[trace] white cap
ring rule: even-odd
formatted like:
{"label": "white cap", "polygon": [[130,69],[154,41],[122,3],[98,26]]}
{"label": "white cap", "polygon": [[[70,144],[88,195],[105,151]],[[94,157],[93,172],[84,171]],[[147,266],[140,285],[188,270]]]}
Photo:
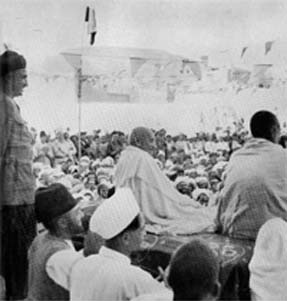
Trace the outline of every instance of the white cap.
{"label": "white cap", "polygon": [[117,188],[115,193],[110,198],[106,200],[99,206],[91,217],[89,226],[91,231],[98,234],[105,239],[110,239],[114,237],[124,230],[133,220],[140,212],[140,209],[131,189],[127,188]]}

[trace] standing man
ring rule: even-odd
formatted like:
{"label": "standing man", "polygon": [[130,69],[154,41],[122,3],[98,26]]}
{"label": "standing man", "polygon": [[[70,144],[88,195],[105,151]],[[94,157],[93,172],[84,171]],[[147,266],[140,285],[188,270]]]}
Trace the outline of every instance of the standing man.
{"label": "standing man", "polygon": [[36,224],[34,214],[34,193],[35,185],[32,170],[32,160],[33,156],[32,145],[32,136],[29,131],[25,122],[21,117],[20,110],[14,99],[14,98],[22,95],[23,90],[27,85],[26,61],[24,57],[13,51],[8,50],[0,56],[0,199],[1,241],[1,258],[0,273],[4,277],[6,285],[6,296],[7,300],[23,299],[26,297],[27,271],[28,267],[27,256],[28,248],[36,234]]}

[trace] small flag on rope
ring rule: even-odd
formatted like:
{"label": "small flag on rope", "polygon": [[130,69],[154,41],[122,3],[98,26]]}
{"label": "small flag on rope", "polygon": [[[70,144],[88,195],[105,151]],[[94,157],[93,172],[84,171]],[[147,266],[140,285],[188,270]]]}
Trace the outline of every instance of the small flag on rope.
{"label": "small flag on rope", "polygon": [[241,57],[242,59],[245,53],[248,48],[249,47],[244,47],[242,50],[241,55]]}
{"label": "small flag on rope", "polygon": [[265,44],[265,55],[269,54],[267,53],[271,51],[272,46],[274,42],[275,41],[267,41]]}
{"label": "small flag on rope", "polygon": [[96,18],[95,9],[90,9],[92,8],[88,7],[86,8],[85,21],[86,22],[88,22],[88,33],[90,36],[90,45],[93,45],[95,41],[95,37],[97,33],[97,27]]}

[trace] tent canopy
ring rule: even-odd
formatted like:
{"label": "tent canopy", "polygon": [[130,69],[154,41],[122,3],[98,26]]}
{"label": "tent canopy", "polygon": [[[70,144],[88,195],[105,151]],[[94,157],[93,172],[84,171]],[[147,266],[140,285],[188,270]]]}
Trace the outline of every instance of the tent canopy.
{"label": "tent canopy", "polygon": [[84,47],[82,48],[69,49],[62,52],[61,53],[72,66],[77,69],[80,67],[82,57],[99,57],[115,59],[123,59],[140,58],[148,60],[168,61],[171,60],[182,60],[185,58],[180,56],[168,53],[168,52],[161,50],[148,49],[116,47]]}

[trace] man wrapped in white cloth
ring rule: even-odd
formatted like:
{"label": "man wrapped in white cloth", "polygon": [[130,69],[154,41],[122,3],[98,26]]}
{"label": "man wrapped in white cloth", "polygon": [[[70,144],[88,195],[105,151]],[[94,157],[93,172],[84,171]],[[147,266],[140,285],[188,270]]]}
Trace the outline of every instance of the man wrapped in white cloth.
{"label": "man wrapped in white cloth", "polygon": [[140,268],[131,264],[130,255],[132,251],[139,249],[143,236],[144,220],[142,216],[138,205],[131,190],[127,188],[118,188],[113,196],[106,200],[94,213],[90,221],[90,230],[96,235],[100,235],[105,241],[105,246],[101,247],[98,254],[80,258],[76,252],[66,251],[59,252],[51,257],[48,263],[48,272],[51,278],[57,283],[70,291],[70,300],[129,300],[143,294],[156,292],[162,290],[162,285],[149,274]]}
{"label": "man wrapped in white cloth", "polygon": [[116,167],[115,176],[115,183],[117,187],[129,187],[133,192],[145,217],[148,224],[156,224],[173,229],[177,232],[184,233],[192,233],[199,232],[212,226],[214,217],[208,209],[202,207],[196,202],[189,197],[181,194],[177,191],[173,184],[164,174],[157,165],[154,159],[151,155],[155,146],[155,139],[152,131],[143,127],[138,127],[133,130],[130,136],[130,145],[123,151]]}
{"label": "man wrapped in white cloth", "polygon": [[234,153],[226,169],[224,186],[219,196],[219,208],[217,220],[219,231],[230,236],[235,238],[255,240],[260,227],[269,219],[273,217],[280,217],[287,220],[287,154],[284,150],[278,143],[280,135],[280,124],[276,117],[273,113],[266,111],[259,111],[252,116],[250,123],[250,128],[253,137],[239,150]]}
{"label": "man wrapped in white cloth", "polygon": [[250,284],[252,300],[258,301],[263,300],[273,300],[280,301],[287,300],[287,235],[286,237],[287,229],[287,223],[280,218],[273,218],[265,223],[260,230],[257,237],[253,256],[249,265],[250,275]]}

